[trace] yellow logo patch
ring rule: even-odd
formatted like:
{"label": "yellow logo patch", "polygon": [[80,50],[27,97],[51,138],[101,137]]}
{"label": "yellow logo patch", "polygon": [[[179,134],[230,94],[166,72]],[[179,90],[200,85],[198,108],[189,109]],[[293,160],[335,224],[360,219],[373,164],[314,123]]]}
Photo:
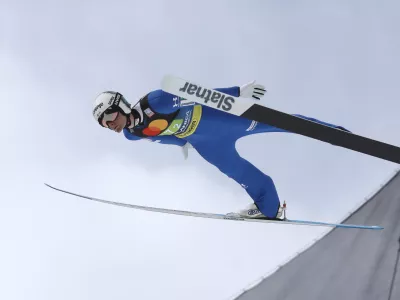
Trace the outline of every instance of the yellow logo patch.
{"label": "yellow logo patch", "polygon": [[200,105],[195,105],[193,111],[192,119],[189,125],[185,131],[177,135],[175,135],[179,138],[184,138],[189,136],[193,134],[196,130],[200,121],[202,114],[202,106]]}

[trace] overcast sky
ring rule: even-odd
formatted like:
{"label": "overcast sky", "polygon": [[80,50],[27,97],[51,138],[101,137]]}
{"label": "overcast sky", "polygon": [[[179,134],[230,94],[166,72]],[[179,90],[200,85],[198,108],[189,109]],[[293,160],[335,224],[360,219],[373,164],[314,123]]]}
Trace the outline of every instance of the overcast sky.
{"label": "overcast sky", "polygon": [[[177,209],[222,213],[239,210],[251,201],[241,187],[207,163],[192,149],[186,162],[178,146],[126,140],[123,135],[104,130],[92,119],[91,110],[94,97],[103,90],[119,90],[133,103],[150,90],[158,89],[163,75],[172,74],[212,87],[225,87],[243,84],[254,79],[268,87],[263,104],[290,113],[298,113],[343,126],[358,134],[400,146],[399,128],[400,22],[398,16],[400,5],[395,1],[301,1],[134,1],[6,1],[0,2],[0,74],[2,118],[0,229],[2,241],[0,249],[0,299],[30,299],[195,299],[225,300],[278,266],[326,232],[324,228],[241,223],[165,215],[110,206],[58,193],[44,186],[44,182],[75,192],[115,201]],[[246,137],[236,144],[240,154],[274,179],[281,199],[287,201],[289,218],[339,222],[391,176],[399,167],[395,164],[297,135],[276,133]]]}

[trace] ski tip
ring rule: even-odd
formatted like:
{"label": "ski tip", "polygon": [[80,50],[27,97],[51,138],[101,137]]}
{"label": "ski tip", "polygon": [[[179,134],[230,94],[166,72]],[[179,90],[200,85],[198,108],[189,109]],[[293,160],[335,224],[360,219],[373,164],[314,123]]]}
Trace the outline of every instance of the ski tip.
{"label": "ski tip", "polygon": [[46,186],[52,189],[57,190],[57,189],[49,184],[45,183],[44,183]]}
{"label": "ski tip", "polygon": [[166,82],[175,78],[175,76],[171,74],[165,74],[162,79],[162,81],[161,79],[162,84]]}

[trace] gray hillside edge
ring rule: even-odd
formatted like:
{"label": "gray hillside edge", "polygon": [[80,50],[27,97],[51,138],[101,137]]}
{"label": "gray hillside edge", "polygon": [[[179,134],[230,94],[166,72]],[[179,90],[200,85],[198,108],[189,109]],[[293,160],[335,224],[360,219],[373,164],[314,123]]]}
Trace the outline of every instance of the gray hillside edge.
{"label": "gray hillside edge", "polygon": [[393,176],[366,200],[362,202],[356,210],[345,218],[341,223],[375,224],[386,228],[380,232],[341,229],[337,228],[329,229],[314,243],[308,246],[284,264],[258,280],[249,287],[240,291],[236,296],[229,299],[242,300],[264,299],[273,300],[311,300],[315,299],[337,300],[358,299],[373,300],[382,299],[387,300],[400,299],[400,276],[399,267],[396,263],[399,251],[400,223],[400,169]]}

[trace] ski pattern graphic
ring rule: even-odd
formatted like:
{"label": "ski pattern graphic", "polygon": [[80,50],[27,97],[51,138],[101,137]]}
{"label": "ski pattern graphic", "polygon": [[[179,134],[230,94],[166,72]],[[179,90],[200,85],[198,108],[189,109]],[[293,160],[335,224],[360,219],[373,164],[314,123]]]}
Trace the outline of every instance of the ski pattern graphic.
{"label": "ski pattern graphic", "polygon": [[162,79],[161,86],[164,91],[183,98],[181,105],[192,105],[196,103],[207,106],[255,121],[270,125],[295,133],[325,142],[382,159],[396,163],[400,163],[400,148],[395,146],[365,137],[339,129],[334,128],[282,112],[261,105],[250,99],[235,97],[171,75],[167,75]]}

